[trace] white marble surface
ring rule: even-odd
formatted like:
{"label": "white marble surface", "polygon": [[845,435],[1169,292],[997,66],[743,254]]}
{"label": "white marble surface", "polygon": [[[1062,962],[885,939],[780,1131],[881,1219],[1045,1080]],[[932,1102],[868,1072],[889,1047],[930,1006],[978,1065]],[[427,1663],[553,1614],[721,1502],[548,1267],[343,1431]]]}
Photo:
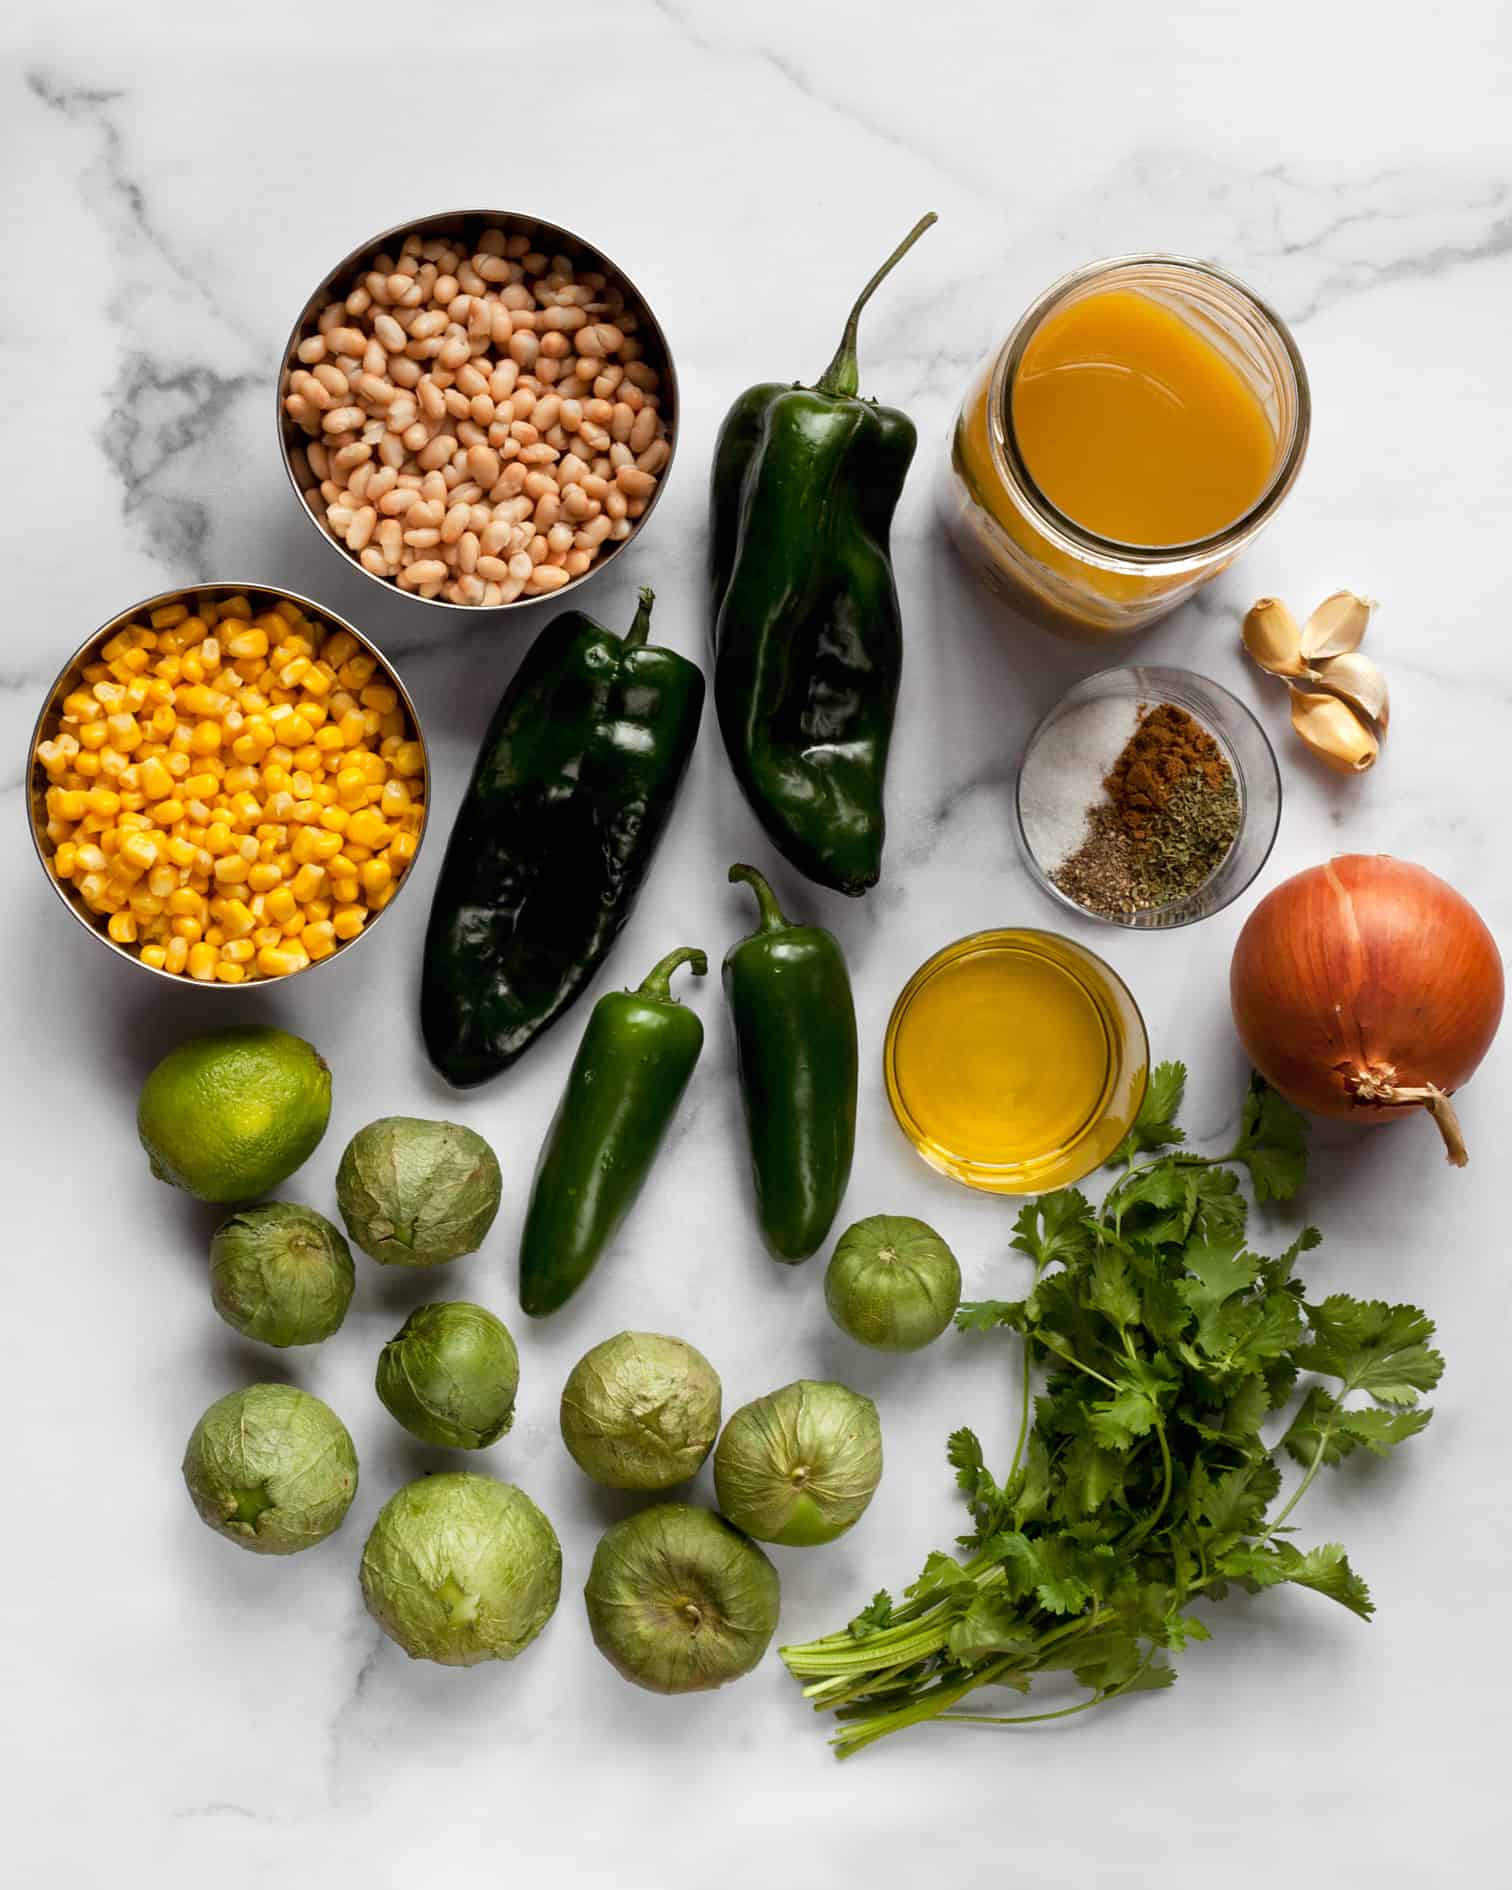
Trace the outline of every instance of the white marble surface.
{"label": "white marble surface", "polygon": [[[664,638],[701,650],[705,463],[722,409],[753,378],[818,373],[855,285],[923,208],[942,219],[866,319],[863,386],[914,413],[924,442],[895,536],[909,641],[885,884],[862,906],[781,886],[841,932],[853,964],[866,1057],[852,1210],[918,1212],[948,1233],[975,1294],[1011,1292],[1007,1210],[931,1175],[894,1130],[877,1075],[882,1024],[905,975],[942,941],[991,922],[1055,922],[1014,859],[1006,801],[1018,744],[1037,713],[1094,659],[1008,629],[940,542],[929,499],[967,370],[1046,280],[1097,254],[1153,247],[1210,254],[1254,283],[1292,319],[1314,380],[1315,438],[1299,491],[1249,562],[1136,647],[1225,681],[1281,735],[1282,701],[1236,654],[1237,614],[1261,590],[1307,605],[1341,583],[1384,599],[1371,646],[1389,668],[1397,718],[1379,771],[1342,784],[1285,750],[1288,805],[1265,885],[1338,849],[1388,849],[1441,870],[1512,938],[1505,799],[1509,706],[1503,566],[1512,443],[1504,417],[1512,301],[1511,49],[1505,8],[1450,0],[1421,15],[1283,0],[1257,12],[1180,3],[725,5],[688,0],[301,9],[21,2],[2,29],[6,588],[0,663],[7,1255],[0,1752],[5,1886],[548,1885],[818,1890],[953,1881],[1418,1884],[1489,1878],[1506,1841],[1508,1507],[1502,1389],[1510,1339],[1501,1179],[1512,1092],[1505,1041],[1463,1099],[1477,1166],[1451,1174],[1426,1128],[1324,1133],[1304,1209],[1326,1229],[1319,1282],[1427,1302],[1450,1362],[1434,1425],[1396,1464],[1339,1473],[1317,1497],[1307,1530],[1347,1541],[1381,1606],[1369,1629],[1303,1593],[1225,1604],[1174,1692],[1027,1734],[933,1727],[838,1769],[774,1655],[738,1689],[676,1703],[625,1687],[591,1648],[578,1594],[608,1502],[575,1473],[554,1430],[559,1383],[586,1345],[629,1323],[686,1333],[722,1371],[728,1407],[801,1373],[843,1375],[882,1403],[890,1469],[863,1524],[829,1551],[781,1552],[784,1639],[827,1631],[959,1528],[942,1443],[966,1420],[1003,1456],[1018,1382],[1009,1349],[955,1338],[901,1363],[860,1353],[823,1316],[819,1267],[777,1269],[754,1238],[719,991],[696,992],[711,1039],[680,1129],[612,1263],[559,1319],[525,1332],[520,1422],[485,1464],[526,1485],[560,1527],[567,1573],[559,1616],[517,1665],[457,1673],[407,1662],[362,1613],[354,1560],[382,1498],[441,1455],[412,1447],[371,1398],[374,1351],[433,1283],[362,1274],[348,1326],[314,1354],[256,1355],[215,1319],[205,1281],[210,1214],[150,1179],[131,1130],[138,1082],[163,1049],[213,1020],[273,1018],[313,1037],[336,1069],[331,1133],[291,1192],[327,1210],[337,1152],[375,1112],[454,1113],[495,1142],[508,1182],[494,1235],[443,1283],[511,1313],[513,1252],[531,1164],[587,1006],[504,1081],[459,1101],[428,1074],[414,1028],[415,960],[439,843],[357,973],[221,1000],[153,988],[65,923],[30,856],[19,793],[30,719],[59,660],[89,628],[140,596],[194,576],[280,579],[362,622],[397,659],[423,710],[446,818],[489,709],[543,611],[454,628],[346,570],[297,513],[274,455],[275,351],[310,284],[369,230],[462,201],[527,207],[589,232],[637,276],[672,335],[684,383],[685,437],[667,497],[643,539],[585,599],[612,621],[650,578]],[[239,1555],[198,1525],[177,1478],[183,1439],[209,1399],[270,1369],[324,1394],[350,1419],[364,1466],[357,1504],[339,1537],[288,1564]],[[747,918],[722,869],[760,846],[710,724],[656,874],[601,985],[624,982],[684,936],[720,953]],[[1243,1076],[1226,1013],[1225,966],[1245,905],[1176,937],[1087,934],[1135,988],[1160,1053],[1192,1064],[1190,1126],[1216,1139],[1234,1119]]]}

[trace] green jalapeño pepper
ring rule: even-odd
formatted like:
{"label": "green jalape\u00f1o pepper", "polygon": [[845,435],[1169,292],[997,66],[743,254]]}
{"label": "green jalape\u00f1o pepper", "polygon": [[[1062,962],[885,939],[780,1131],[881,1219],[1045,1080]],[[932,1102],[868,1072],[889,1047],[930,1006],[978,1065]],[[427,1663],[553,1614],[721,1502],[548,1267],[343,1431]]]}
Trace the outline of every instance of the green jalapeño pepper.
{"label": "green jalape\u00f1o pepper", "polygon": [[847,966],[838,941],[827,929],[788,922],[764,876],[748,865],[734,865],[728,879],[750,885],[761,907],[759,930],[732,945],[723,963],[723,981],[734,1023],[739,1078],[748,1128],[759,1218],[770,1248],[783,1261],[798,1262],[812,1254],[826,1237],[846,1189],[854,1151],[858,1064],[856,1019]]}
{"label": "green jalape\u00f1o pepper", "polygon": [[708,970],[704,952],[682,947],[658,963],[635,992],[608,992],[594,1007],[540,1155],[521,1241],[519,1287],[522,1310],[536,1318],[555,1312],[580,1287],[618,1231],[641,1190],[699,1058],[704,1034],[700,1018],[670,995],[669,977],[684,962],[700,977]]}
{"label": "green jalape\u00f1o pepper", "polygon": [[810,880],[848,894],[864,894],[879,878],[884,832],[883,789],[902,664],[900,609],[889,556],[889,528],[916,445],[916,430],[906,414],[858,397],[857,330],[860,313],[876,287],[936,217],[925,216],[862,291],[849,316],[838,352],[817,385],[761,383],[739,397],[723,424],[716,446],[711,492],[714,686],[719,723],[739,785],[776,848]]}
{"label": "green jalape\u00f1o pepper", "polygon": [[506,690],[485,737],[452,833],[433,901],[422,969],[421,1024],[428,1055],[439,1072],[458,1088],[482,1083],[515,1061],[579,996],[604,961],[627,918],[672,810],[695,743],[705,691],[699,666],[647,641],[653,596],[645,589],[630,632],[622,640],[575,610],[558,616],[542,629]]}

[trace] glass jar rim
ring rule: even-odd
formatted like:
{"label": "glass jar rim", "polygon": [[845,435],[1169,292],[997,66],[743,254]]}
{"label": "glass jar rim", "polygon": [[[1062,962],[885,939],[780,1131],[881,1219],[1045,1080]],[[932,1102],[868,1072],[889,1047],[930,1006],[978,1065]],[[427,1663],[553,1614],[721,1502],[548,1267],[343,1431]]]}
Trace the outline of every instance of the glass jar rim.
{"label": "glass jar rim", "polygon": [[[1036,525],[1061,549],[1134,574],[1172,569],[1236,551],[1266,523],[1295,483],[1308,444],[1311,416],[1310,388],[1305,367],[1291,331],[1277,312],[1238,277],[1214,263],[1174,253],[1146,252],[1097,259],[1063,276],[1049,286],[1024,313],[1000,350],[990,380],[987,398],[988,446],[1000,477],[1033,514]],[[1053,308],[1100,278],[1139,267],[1162,267],[1207,278],[1241,299],[1275,339],[1291,373],[1296,403],[1289,439],[1266,487],[1247,510],[1218,531],[1200,539],[1153,547],[1104,537],[1061,512],[1034,479],[1022,455],[1013,426],[1011,389],[1029,341]]]}

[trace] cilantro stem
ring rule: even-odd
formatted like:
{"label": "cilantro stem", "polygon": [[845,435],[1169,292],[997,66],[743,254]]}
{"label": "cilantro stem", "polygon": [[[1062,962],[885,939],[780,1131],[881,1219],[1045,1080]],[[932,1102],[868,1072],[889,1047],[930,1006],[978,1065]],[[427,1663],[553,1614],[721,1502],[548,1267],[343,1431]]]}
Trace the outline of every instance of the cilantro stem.
{"label": "cilantro stem", "polygon": [[1331,1418],[1325,1418],[1319,1428],[1319,1441],[1312,1461],[1299,1484],[1283,1507],[1271,1521],[1259,1539],[1263,1541],[1270,1539],[1279,1529],[1309,1489],[1323,1464],[1327,1446],[1333,1434],[1334,1427]]}
{"label": "cilantro stem", "polygon": [[1068,1364],[1107,1387],[1110,1391],[1117,1392],[1119,1388],[1114,1382],[1085,1364],[1074,1355],[1058,1346],[1041,1330],[1036,1333],[1037,1341],[1044,1345],[1047,1350]]}
{"label": "cilantro stem", "polygon": [[1011,1486],[1020,1468],[1028,1437],[1031,1409],[1031,1359],[1029,1343],[1026,1335],[1022,1342],[1022,1383],[1020,1425],[1006,1485]]}

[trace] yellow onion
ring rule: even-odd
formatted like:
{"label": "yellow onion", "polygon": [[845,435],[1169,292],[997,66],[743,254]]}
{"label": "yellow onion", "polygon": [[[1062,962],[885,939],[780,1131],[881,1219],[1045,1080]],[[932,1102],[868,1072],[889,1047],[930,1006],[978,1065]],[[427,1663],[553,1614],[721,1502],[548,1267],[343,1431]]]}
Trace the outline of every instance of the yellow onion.
{"label": "yellow onion", "polygon": [[1468,1157],[1449,1095],[1473,1075],[1495,1036],[1504,1003],[1503,969],[1495,940],[1473,907],[1454,889],[1424,869],[1384,855],[1347,855],[1296,875],[1271,892],[1251,914],[1236,944],[1231,969],[1231,1001],[1238,1035],[1255,1068],[1274,1088],[1303,1110],[1375,1124],[1426,1108],[1444,1136],[1450,1160],[1462,1166]]}

